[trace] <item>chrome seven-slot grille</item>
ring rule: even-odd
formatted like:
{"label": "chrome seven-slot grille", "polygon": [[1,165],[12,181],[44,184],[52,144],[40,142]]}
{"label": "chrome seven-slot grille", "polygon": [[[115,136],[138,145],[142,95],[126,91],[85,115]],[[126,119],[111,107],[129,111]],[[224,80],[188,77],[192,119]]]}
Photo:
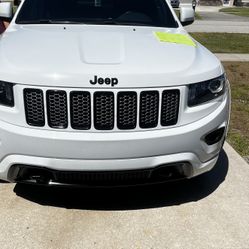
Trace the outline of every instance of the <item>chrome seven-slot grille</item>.
{"label": "chrome seven-slot grille", "polygon": [[50,90],[44,91],[40,89],[26,88],[24,91],[24,99],[26,118],[27,123],[31,126],[42,127],[47,123],[49,127],[56,129],[66,129],[70,126],[76,130],[88,130],[92,129],[101,130],[113,130],[116,125],[119,130],[130,130],[138,128],[145,129],[155,128],[160,124],[162,126],[169,126],[176,125],[178,119],[180,96],[180,91],[177,89],[169,90],[165,90],[161,93],[158,91],[142,91],[140,94],[135,91],[119,91],[116,95],[111,91],[97,91],[93,93],[86,91],[72,91],[68,94],[62,90]]}

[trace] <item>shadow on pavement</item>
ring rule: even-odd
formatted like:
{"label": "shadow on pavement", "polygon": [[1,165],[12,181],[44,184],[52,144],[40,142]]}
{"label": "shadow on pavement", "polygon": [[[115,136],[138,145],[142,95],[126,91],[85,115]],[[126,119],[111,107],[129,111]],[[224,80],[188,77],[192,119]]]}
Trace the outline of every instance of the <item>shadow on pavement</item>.
{"label": "shadow on pavement", "polygon": [[228,158],[224,150],[221,151],[218,162],[212,171],[198,177],[188,180],[178,182],[155,185],[135,187],[117,188],[76,188],[54,187],[42,187],[29,185],[17,184],[14,189],[14,191],[18,196],[39,204],[44,205],[60,207],[71,209],[96,210],[131,210],[151,208],[162,207],[176,205],[200,200],[206,197],[216,190],[225,179],[228,171],[229,163]]}

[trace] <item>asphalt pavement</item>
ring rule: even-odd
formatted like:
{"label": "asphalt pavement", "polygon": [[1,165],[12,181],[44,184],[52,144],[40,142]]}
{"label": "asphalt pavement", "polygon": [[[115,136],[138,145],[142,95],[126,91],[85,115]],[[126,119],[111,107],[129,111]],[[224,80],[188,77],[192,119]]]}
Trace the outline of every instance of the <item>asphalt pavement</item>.
{"label": "asphalt pavement", "polygon": [[186,26],[186,30],[189,32],[215,32],[238,33],[249,33],[249,17],[243,17],[219,12],[220,7],[198,6],[196,10],[199,13],[202,18],[202,20],[197,20],[192,24],[188,26]]}
{"label": "asphalt pavement", "polygon": [[203,21],[215,21],[232,22],[249,22],[249,17],[234,15],[221,12],[202,11],[197,11],[199,10],[196,11],[201,15]]}
{"label": "asphalt pavement", "polygon": [[244,22],[239,21],[239,22],[234,21],[230,22],[226,21],[211,21],[197,20],[192,24],[190,25],[185,27],[185,29],[189,32],[204,32],[208,33],[212,32],[227,33],[249,33],[249,20],[248,22],[242,21]]}
{"label": "asphalt pavement", "polygon": [[188,181],[146,187],[111,189],[91,189],[41,188],[4,183],[0,183],[0,211],[1,215],[0,224],[0,241],[1,249],[10,248],[61,248],[99,248],[116,249],[121,248],[125,249],[140,248],[146,249],[167,248],[190,248],[245,249],[249,248],[249,165],[226,143],[225,147],[220,156],[219,161],[213,170],[206,174]]}

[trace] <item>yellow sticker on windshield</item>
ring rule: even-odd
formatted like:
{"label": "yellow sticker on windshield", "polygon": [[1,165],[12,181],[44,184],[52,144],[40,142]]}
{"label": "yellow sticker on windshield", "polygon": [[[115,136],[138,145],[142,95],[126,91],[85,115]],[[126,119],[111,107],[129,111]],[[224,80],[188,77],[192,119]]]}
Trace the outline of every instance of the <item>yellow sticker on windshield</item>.
{"label": "yellow sticker on windshield", "polygon": [[167,42],[181,44],[192,46],[196,47],[196,43],[187,35],[181,34],[175,34],[163,32],[154,32],[155,35],[157,39],[161,42]]}

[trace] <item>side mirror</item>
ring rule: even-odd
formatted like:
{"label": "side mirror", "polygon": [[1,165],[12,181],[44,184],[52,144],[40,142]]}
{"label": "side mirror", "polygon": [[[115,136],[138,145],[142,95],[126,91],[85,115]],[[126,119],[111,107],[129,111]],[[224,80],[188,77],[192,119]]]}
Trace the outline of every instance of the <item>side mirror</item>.
{"label": "side mirror", "polygon": [[0,18],[5,19],[11,19],[13,15],[13,11],[12,4],[11,2],[1,2],[0,5]]}
{"label": "side mirror", "polygon": [[192,7],[180,7],[180,22],[181,22],[183,26],[189,25],[193,23],[195,18],[195,13]]}

